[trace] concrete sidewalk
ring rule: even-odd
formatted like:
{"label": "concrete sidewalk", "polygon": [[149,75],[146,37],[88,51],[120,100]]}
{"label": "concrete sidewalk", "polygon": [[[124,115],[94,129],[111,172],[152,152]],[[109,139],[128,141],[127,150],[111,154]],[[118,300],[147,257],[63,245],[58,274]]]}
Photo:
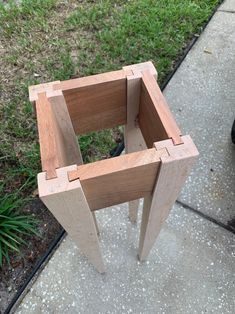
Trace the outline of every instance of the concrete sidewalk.
{"label": "concrete sidewalk", "polygon": [[[69,237],[64,240],[35,282],[16,312],[24,314],[29,313],[80,313],[85,314],[102,313],[175,313],[234,313],[235,305],[235,235],[218,225],[197,215],[193,211],[184,208],[176,203],[159,236],[147,262],[141,264],[136,257],[139,231],[140,215],[137,226],[132,226],[128,220],[127,204],[116,206],[111,209],[98,211],[97,216],[101,234],[101,245],[107,273],[103,275],[98,274],[80,253]],[[184,134],[190,134],[195,142],[201,155],[200,160],[194,169],[179,199],[183,203],[223,223],[234,218],[235,196],[235,149],[230,140],[230,133],[232,122],[235,117],[235,20],[235,1],[226,1],[219,9],[166,88],[165,95]]]}

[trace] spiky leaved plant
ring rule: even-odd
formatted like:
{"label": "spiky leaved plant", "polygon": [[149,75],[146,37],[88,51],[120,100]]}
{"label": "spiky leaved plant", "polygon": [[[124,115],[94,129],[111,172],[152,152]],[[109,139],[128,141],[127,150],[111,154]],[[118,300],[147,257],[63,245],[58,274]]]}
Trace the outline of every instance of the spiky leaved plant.
{"label": "spiky leaved plant", "polygon": [[37,220],[33,217],[29,215],[23,215],[19,212],[23,202],[21,198],[17,199],[17,195],[10,194],[3,197],[0,201],[0,267],[2,267],[4,257],[9,264],[10,262],[9,251],[15,251],[20,252],[20,247],[22,244],[26,244],[25,240],[22,238],[26,235],[37,234],[36,228]]}

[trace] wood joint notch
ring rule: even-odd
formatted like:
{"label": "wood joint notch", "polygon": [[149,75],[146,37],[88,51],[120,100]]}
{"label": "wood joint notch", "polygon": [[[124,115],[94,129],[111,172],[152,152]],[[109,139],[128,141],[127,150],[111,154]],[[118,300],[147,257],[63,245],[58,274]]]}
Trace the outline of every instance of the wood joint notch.
{"label": "wood joint notch", "polygon": [[52,97],[52,93],[55,91],[56,93],[55,86],[56,85],[60,83],[60,81],[53,81],[55,82],[51,82],[40,84],[29,86],[29,98],[30,102],[35,103],[38,98],[38,94],[42,93],[46,93],[47,95],[48,91],[51,95]]}
{"label": "wood joint notch", "polygon": [[[186,136],[181,136],[182,142],[181,144],[177,145],[174,143],[172,139],[165,140],[157,142],[154,143],[154,147],[158,150],[160,150],[164,148],[167,150],[169,156],[167,157],[171,159],[171,160],[176,159],[176,160],[187,159],[192,159],[194,163],[197,158],[199,154],[199,153],[194,143],[189,135],[184,135]],[[166,156],[162,156],[160,160],[166,160],[167,158]]]}

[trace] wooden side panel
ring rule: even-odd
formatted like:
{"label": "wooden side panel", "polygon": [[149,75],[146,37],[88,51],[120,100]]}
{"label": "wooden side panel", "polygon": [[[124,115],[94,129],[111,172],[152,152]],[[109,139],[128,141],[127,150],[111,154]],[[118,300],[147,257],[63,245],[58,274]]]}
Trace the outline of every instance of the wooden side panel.
{"label": "wooden side panel", "polygon": [[54,89],[61,89],[64,95],[75,132],[77,134],[81,134],[93,131],[109,128],[126,123],[126,76],[123,70],[91,76],[62,82],[59,84],[54,86]]}
{"label": "wooden side panel", "polygon": [[157,173],[160,163],[160,157],[167,154],[165,149],[158,151],[158,152],[154,149],[150,149],[139,152],[129,154],[80,166],[78,166],[76,171],[68,172],[69,180],[75,180],[79,178],[88,203],[91,210],[94,210],[136,199],[149,195],[152,191],[155,183]]}
{"label": "wooden side panel", "polygon": [[173,140],[174,144],[178,144],[182,143],[181,136],[180,138],[181,133],[171,113],[164,97],[153,75],[148,71],[144,71],[142,78],[142,85],[140,105],[139,114],[139,121],[140,127],[146,143],[149,148],[152,147],[154,142],[160,141],[171,138]]}
{"label": "wooden side panel", "polygon": [[146,259],[160,231],[162,226],[169,214],[170,210],[174,203],[190,171],[198,156],[198,152],[190,137],[191,136],[183,136],[182,139],[184,144],[174,146],[171,140],[166,140],[155,144],[156,149],[162,149],[164,146],[167,150],[169,155],[161,157],[161,163],[156,183],[153,194],[144,200],[139,247],[139,256],[140,260]]}
{"label": "wooden side panel", "polygon": [[68,233],[83,253],[99,272],[103,273],[105,271],[100,248],[94,220],[81,187],[79,180],[77,180],[69,183],[67,175],[68,171],[73,169],[77,166],[70,166],[68,167],[57,169],[57,178],[49,180],[46,180],[45,173],[38,173],[38,179],[39,195],[41,199],[48,208]]}

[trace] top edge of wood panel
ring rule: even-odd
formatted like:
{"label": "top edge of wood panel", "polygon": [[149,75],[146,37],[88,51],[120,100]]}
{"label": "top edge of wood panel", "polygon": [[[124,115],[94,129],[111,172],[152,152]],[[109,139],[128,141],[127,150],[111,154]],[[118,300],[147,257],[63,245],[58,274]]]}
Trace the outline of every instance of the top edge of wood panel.
{"label": "top edge of wood panel", "polygon": [[78,166],[76,170],[68,172],[69,182],[77,179],[84,180],[90,179],[95,177],[102,176],[112,173],[123,171],[128,169],[137,167],[153,163],[160,162],[162,156],[168,156],[168,151],[164,148],[157,151],[155,148],[148,149],[119,156],[103,160],[98,161],[91,163]]}
{"label": "top edge of wood panel", "polygon": [[59,89],[63,91],[75,89],[77,88],[88,87],[93,85],[102,84],[115,81],[122,80],[126,79],[126,74],[124,70],[116,70],[118,71],[113,71],[94,75],[78,78],[76,78],[60,82],[60,83],[53,85],[54,90],[58,90]]}
{"label": "top edge of wood panel", "polygon": [[164,96],[161,91],[159,86],[154,77],[149,71],[143,71],[142,78],[142,82],[143,86],[149,95],[159,116],[159,117],[164,128],[170,139],[171,138],[172,139],[175,145],[181,144],[183,143],[181,137],[182,133],[178,126],[174,117],[170,109]]}

